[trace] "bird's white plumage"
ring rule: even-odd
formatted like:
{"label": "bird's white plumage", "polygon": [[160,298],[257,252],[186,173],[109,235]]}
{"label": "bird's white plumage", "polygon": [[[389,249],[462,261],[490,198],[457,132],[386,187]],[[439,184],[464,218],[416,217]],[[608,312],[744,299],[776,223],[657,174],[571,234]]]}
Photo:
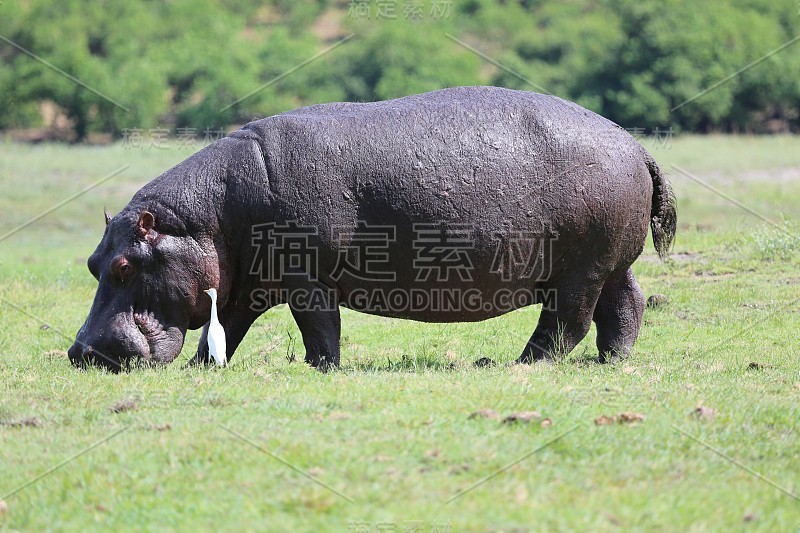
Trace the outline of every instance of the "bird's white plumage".
{"label": "bird's white plumage", "polygon": [[217,298],[216,290],[212,288],[204,291],[211,299],[212,304],[211,309],[211,314],[207,334],[207,340],[210,354],[219,366],[225,366],[227,361],[226,348],[226,339],[224,329],[220,323],[217,315],[216,296]]}

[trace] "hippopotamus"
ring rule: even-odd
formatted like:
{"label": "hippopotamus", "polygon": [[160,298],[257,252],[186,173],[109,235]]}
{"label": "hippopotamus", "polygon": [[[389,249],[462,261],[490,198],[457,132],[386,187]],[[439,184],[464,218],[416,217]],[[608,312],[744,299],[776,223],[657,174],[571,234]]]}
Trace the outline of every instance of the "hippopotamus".
{"label": "hippopotamus", "polygon": [[320,369],[336,368],[340,362],[341,306],[380,316],[439,323],[480,321],[535,304],[543,304],[538,321],[516,362],[550,361],[572,350],[587,334],[593,320],[600,362],[628,356],[640,331],[646,301],[630,267],[643,250],[649,226],[656,251],[663,259],[668,255],[676,230],[676,206],[672,189],[651,155],[623,128],[585,108],[554,96],[494,87],[457,87],[380,102],[319,104],[256,120],[206,147],[143,186],[121,212],[107,219],[104,233],[87,266],[99,283],[89,314],[68,354],[73,364],[97,363],[116,371],[137,360],[168,364],[180,354],[187,329],[205,328],[193,362],[209,362],[207,334],[211,301],[203,291],[216,288],[219,320],[225,331],[229,360],[254,321],[271,307],[287,303],[304,341],[306,363]]}

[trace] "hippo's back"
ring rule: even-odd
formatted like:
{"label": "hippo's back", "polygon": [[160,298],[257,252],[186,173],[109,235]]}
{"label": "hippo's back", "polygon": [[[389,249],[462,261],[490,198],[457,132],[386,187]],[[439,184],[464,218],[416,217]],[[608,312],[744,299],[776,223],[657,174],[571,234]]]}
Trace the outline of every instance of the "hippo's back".
{"label": "hippo's back", "polygon": [[[575,193],[575,186],[586,188],[612,177],[619,179],[645,169],[640,146],[628,133],[612,122],[573,103],[552,96],[493,87],[457,87],[380,102],[323,104],[298,109],[251,123],[244,128],[256,132],[263,141],[271,189],[286,202],[303,209],[326,197],[346,211],[349,203],[356,207],[361,198],[369,201],[385,215],[395,210],[425,218],[472,221],[487,216],[514,218],[525,212],[528,218],[550,218],[541,209],[559,206]],[[568,182],[572,194],[562,194]]]}

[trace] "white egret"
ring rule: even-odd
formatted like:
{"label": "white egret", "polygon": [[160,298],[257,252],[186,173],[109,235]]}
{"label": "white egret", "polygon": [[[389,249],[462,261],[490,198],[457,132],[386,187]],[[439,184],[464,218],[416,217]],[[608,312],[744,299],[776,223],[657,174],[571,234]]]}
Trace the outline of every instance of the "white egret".
{"label": "white egret", "polygon": [[218,366],[225,366],[227,361],[226,350],[226,339],[224,329],[218,320],[216,300],[217,296],[216,289],[212,288],[204,291],[211,299],[212,303],[210,321],[207,332],[207,341],[210,354],[216,362]]}

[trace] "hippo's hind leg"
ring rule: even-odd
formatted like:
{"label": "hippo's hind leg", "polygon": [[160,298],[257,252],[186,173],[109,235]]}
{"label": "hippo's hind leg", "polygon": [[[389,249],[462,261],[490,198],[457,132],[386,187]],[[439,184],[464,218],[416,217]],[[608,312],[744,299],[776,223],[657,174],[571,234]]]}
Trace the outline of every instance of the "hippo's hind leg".
{"label": "hippo's hind leg", "polygon": [[593,310],[601,289],[600,285],[579,287],[569,285],[550,290],[553,297],[544,302],[536,329],[516,362],[528,364],[537,360],[546,360],[551,361],[560,356],[568,354],[588,333],[591,323]]}
{"label": "hippo's hind leg", "polygon": [[645,306],[645,296],[638,285],[631,269],[627,268],[619,273],[613,274],[606,280],[595,309],[593,318],[597,328],[597,347],[599,351],[599,358],[601,362],[606,362],[616,358],[623,358],[629,354],[638,336]]}

